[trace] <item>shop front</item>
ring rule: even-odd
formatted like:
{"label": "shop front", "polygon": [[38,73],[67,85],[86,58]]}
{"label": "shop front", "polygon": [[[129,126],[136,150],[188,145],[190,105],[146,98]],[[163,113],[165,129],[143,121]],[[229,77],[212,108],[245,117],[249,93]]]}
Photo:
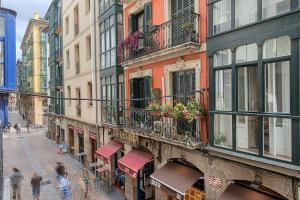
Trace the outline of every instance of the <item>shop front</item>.
{"label": "shop front", "polygon": [[84,164],[85,162],[85,158],[84,143],[84,130],[82,128],[78,128],[77,126],[76,130],[78,137],[78,152],[77,157],[78,157],[81,164]]}
{"label": "shop front", "polygon": [[154,172],[151,176],[151,185],[164,192],[164,197],[160,197],[161,199],[172,200],[205,200],[204,185],[204,174],[200,171],[189,166],[173,161],[168,163],[164,166]]}
{"label": "shop front", "polygon": [[99,176],[103,181],[108,182],[109,185],[113,185],[116,190],[120,193],[124,194],[125,184],[125,180],[124,173],[123,173],[118,169],[117,164],[118,159],[120,159],[124,154],[124,147],[123,143],[114,140],[110,140],[110,141],[101,147],[96,151],[96,156],[103,162],[103,166],[99,169],[97,171]]}
{"label": "shop front", "polygon": [[92,163],[97,162],[97,158],[95,153],[97,150],[97,140],[96,133],[90,132],[89,131],[89,135],[90,149],[90,158]]}
{"label": "shop front", "polygon": [[70,155],[74,155],[75,151],[74,150],[75,146],[74,137],[74,127],[73,125],[69,125],[68,127],[69,131],[68,139],[69,151]]}
{"label": "shop front", "polygon": [[127,187],[127,184],[134,183],[129,187],[132,187],[132,190],[125,190],[131,192],[131,194],[127,194],[125,193],[126,197],[130,196],[134,199],[142,200],[147,199],[153,199],[154,195],[154,191],[152,186],[150,183],[150,176],[154,170],[154,166],[153,155],[144,151],[136,149],[132,149],[131,151],[118,160],[118,168],[127,175],[125,179],[126,183],[125,184]]}

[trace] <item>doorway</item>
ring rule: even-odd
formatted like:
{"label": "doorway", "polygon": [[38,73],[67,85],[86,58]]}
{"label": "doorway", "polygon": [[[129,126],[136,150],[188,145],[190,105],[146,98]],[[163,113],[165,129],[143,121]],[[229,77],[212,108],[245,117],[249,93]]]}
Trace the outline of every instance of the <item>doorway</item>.
{"label": "doorway", "polygon": [[[82,133],[78,133],[78,137],[79,147],[79,153],[83,153],[84,151],[84,134]],[[81,159],[81,164],[84,164],[85,162],[85,158],[83,155]]]}
{"label": "doorway", "polygon": [[74,155],[74,130],[69,128],[69,153],[72,155]]}
{"label": "doorway", "polygon": [[97,162],[97,159],[95,153],[97,150],[97,141],[94,139],[90,138],[91,150],[91,159],[92,163]]}
{"label": "doorway", "polygon": [[149,99],[144,99],[146,98],[150,98],[151,96],[151,87],[152,81],[151,76],[145,76],[147,77],[135,78],[131,79],[131,96],[133,100],[132,101],[132,107],[135,108],[143,109],[147,107],[149,102]]}

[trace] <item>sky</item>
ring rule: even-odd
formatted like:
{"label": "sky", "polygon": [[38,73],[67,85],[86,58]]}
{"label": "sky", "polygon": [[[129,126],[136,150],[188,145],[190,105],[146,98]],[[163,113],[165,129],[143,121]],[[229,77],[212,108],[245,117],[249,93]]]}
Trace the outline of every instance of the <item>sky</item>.
{"label": "sky", "polygon": [[49,7],[52,0],[1,0],[2,2],[2,7],[14,10],[17,12],[16,27],[16,38],[17,40],[16,45],[16,49],[17,59],[22,57],[20,47],[22,40],[23,37],[26,30],[27,25],[29,21],[29,19],[33,17],[34,12],[39,12],[40,16],[44,17],[48,8]]}

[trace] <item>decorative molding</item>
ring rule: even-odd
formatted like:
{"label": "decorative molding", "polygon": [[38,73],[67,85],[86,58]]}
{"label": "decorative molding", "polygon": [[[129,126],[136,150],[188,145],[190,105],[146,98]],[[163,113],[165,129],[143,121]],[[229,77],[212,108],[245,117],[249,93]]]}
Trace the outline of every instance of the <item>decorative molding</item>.
{"label": "decorative molding", "polygon": [[140,68],[139,66],[138,71],[134,72],[129,74],[130,79],[143,77],[148,76],[152,76],[152,69],[143,70],[141,66]]}
{"label": "decorative molding", "polygon": [[144,6],[144,4],[151,2],[153,0],[136,0],[136,3],[134,7],[133,7],[129,10],[129,14],[136,14],[142,10],[143,10]]}
{"label": "decorative molding", "polygon": [[184,68],[185,68],[186,64],[183,58],[181,57],[180,56],[177,60],[176,64],[177,68],[181,69]]}

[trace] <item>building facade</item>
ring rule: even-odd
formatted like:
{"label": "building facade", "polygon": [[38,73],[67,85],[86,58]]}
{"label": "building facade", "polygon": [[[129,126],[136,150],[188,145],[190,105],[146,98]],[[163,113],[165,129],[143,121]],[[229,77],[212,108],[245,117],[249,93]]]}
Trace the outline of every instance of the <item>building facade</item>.
{"label": "building facade", "polygon": [[[32,96],[35,95],[47,95],[48,88],[47,71],[47,34],[43,31],[48,25],[47,21],[41,18],[38,13],[35,13],[33,18],[31,18],[29,22],[21,44],[22,56],[22,66],[20,72],[20,102],[21,110],[24,110],[24,116],[29,122],[35,126],[42,126],[46,124],[47,103],[47,99],[39,96]],[[28,96],[26,93],[32,94]]]}
{"label": "building facade", "polygon": [[1,125],[6,126],[8,122],[8,98],[9,92],[16,90],[16,52],[15,54],[16,46],[16,26],[15,24],[16,12],[10,9],[0,8],[0,117]]}
{"label": "building facade", "polygon": [[[101,0],[99,8],[104,10],[100,19],[101,47],[101,66],[106,68],[101,71],[101,84],[102,100],[104,104],[101,108],[102,114],[103,140],[104,146],[97,150],[97,155],[107,165],[108,171],[113,174],[109,182],[130,200],[151,199],[181,199],[188,198],[203,199],[207,195],[206,186],[207,188],[206,174],[209,169],[207,157],[202,155],[203,149],[207,141],[207,118],[205,113],[207,109],[207,101],[208,73],[206,59],[206,1],[198,0],[151,0],[132,0],[123,1],[123,16],[115,11],[119,8],[118,2]],[[182,108],[187,109],[192,109],[189,119],[183,116]],[[183,189],[175,182],[178,177],[183,177]],[[112,59],[117,55],[117,69],[116,71]],[[121,37],[113,38],[115,29]],[[117,40],[118,44],[115,52],[114,44]],[[123,27],[123,33],[116,28]],[[107,72],[118,71],[116,75]],[[113,14],[111,21],[106,20]],[[186,171],[185,177],[180,171]],[[109,154],[107,149],[114,149]],[[104,73],[106,73],[111,77],[106,77]]]}
{"label": "building facade", "polygon": [[49,50],[48,63],[50,79],[49,84],[49,93],[51,97],[49,101],[49,109],[48,116],[49,122],[48,126],[49,130],[52,134],[52,139],[56,140],[56,142],[64,142],[65,125],[64,112],[64,99],[59,98],[64,98],[63,75],[63,59],[62,52],[63,54],[62,33],[62,21],[61,17],[62,13],[61,8],[61,0],[53,0],[46,14],[45,19],[48,20],[48,26],[46,30],[48,34],[48,46]]}
{"label": "building facade", "polygon": [[98,30],[96,24],[99,14],[98,5],[98,1],[82,0],[76,0],[74,1],[62,1],[63,39],[64,74],[64,85],[65,97],[68,98],[65,102],[65,115],[66,121],[65,142],[69,147],[69,152],[84,163],[86,164],[96,161],[95,153],[97,146],[97,134],[98,130],[97,119],[100,115],[97,110],[98,106],[97,102],[92,100],[96,98],[98,93],[96,89],[98,83],[97,78],[99,71],[99,58],[97,58],[99,51],[99,42],[95,34]]}
{"label": "building facade", "polygon": [[214,189],[214,196],[209,196],[209,199],[223,198],[227,195],[237,196],[236,191],[244,191],[240,198],[245,200],[247,191],[255,191],[256,195],[265,196],[272,199],[299,199],[299,112],[299,80],[300,4],[298,0],[270,1],[250,0],[246,1],[240,0],[208,0],[208,29],[207,50],[209,59],[210,99],[210,164],[213,169],[208,175],[221,183],[210,187]]}

